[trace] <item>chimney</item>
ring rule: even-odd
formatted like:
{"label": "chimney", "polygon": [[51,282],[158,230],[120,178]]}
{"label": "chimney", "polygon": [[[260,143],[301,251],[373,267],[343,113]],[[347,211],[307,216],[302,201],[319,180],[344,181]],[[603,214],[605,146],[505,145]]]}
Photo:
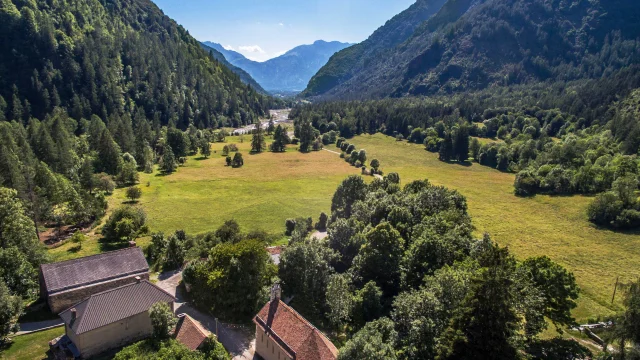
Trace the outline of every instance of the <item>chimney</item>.
{"label": "chimney", "polygon": [[277,283],[274,283],[271,289],[271,296],[270,298],[271,302],[278,301],[280,300],[281,296],[281,286],[279,282],[275,282]]}
{"label": "chimney", "polygon": [[135,277],[136,283],[140,283],[141,281],[141,277],[139,276],[137,276]]}
{"label": "chimney", "polygon": [[70,310],[71,314],[71,322],[74,322],[76,320],[77,316],[77,310],[74,308],[73,308]]}

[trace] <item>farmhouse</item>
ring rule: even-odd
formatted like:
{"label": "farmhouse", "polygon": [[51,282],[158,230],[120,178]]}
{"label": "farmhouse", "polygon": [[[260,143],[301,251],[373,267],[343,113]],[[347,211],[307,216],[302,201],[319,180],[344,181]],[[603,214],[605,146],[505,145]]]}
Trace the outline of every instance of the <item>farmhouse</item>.
{"label": "farmhouse", "polygon": [[137,277],[148,279],[149,266],[141,249],[137,247],[133,247],[62,262],[40,265],[40,287],[41,297],[45,298],[52,312],[57,313],[77,303],[94,294],[128,284],[135,283]]}
{"label": "farmhouse", "polygon": [[277,284],[272,290],[271,301],[264,306],[254,318],[256,326],[256,353],[266,360],[336,360],[339,351],[327,337],[293,309],[280,300],[280,288]]}
{"label": "farmhouse", "polygon": [[154,303],[165,302],[172,308],[176,298],[146,280],[138,278],[137,282],[96,294],[64,311],[60,315],[65,324],[65,334],[84,359],[147,337],[152,334],[153,329],[148,311]]}

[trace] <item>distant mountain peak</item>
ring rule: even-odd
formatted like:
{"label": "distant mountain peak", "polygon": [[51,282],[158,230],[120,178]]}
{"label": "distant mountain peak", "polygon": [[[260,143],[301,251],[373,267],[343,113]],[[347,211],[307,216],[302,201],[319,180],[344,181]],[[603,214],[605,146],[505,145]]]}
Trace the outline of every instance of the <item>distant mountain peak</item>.
{"label": "distant mountain peak", "polygon": [[277,57],[261,62],[250,60],[238,52],[228,49],[217,43],[206,41],[202,44],[218,51],[223,54],[227,61],[233,65],[244,70],[264,88],[268,91],[277,91],[298,92],[304,89],[313,75],[337,52],[353,44],[332,41],[318,40],[310,44],[300,45]]}

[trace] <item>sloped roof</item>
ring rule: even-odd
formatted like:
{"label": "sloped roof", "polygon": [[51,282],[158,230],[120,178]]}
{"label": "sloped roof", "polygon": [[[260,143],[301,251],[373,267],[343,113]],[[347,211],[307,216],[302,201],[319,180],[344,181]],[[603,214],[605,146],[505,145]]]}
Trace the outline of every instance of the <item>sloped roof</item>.
{"label": "sloped roof", "polygon": [[50,294],[101,282],[142,273],[148,272],[149,266],[141,249],[137,247],[133,247],[124,249],[57,263],[45,264],[41,265],[41,269],[47,293]]}
{"label": "sloped roof", "polygon": [[290,307],[278,299],[277,301],[272,301],[266,304],[259,312],[253,320],[257,325],[262,327],[264,331],[274,337],[277,342],[281,341],[285,344],[280,344],[283,349],[288,352],[294,351],[296,360],[335,360],[338,354],[338,350],[330,340],[321,332],[294,310]]}
{"label": "sloped roof", "polygon": [[210,332],[205,329],[196,321],[188,315],[182,314],[176,327],[175,336],[177,340],[188,348],[193,351],[197,350],[210,334]]}
{"label": "sloped roof", "polygon": [[[162,302],[169,303],[175,301],[175,297],[156,286],[145,280],[141,280],[140,282],[127,285],[100,293],[92,295],[87,299],[60,313],[60,316],[63,320],[72,330],[76,334],[81,334],[144,312],[149,310],[152,305],[158,302]],[[76,320],[72,321],[72,309],[76,309]]]}

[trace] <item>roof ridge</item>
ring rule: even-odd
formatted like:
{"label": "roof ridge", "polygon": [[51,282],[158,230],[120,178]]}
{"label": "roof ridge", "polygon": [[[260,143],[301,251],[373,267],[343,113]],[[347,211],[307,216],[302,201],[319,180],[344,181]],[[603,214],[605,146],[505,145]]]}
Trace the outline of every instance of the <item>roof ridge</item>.
{"label": "roof ridge", "polygon": [[136,246],[137,247],[128,247],[120,249],[105,252],[97,254],[82,257],[74,259],[64,260],[64,261],[42,264],[40,265],[41,267],[46,266],[58,264],[62,264],[66,263],[77,262],[88,259],[101,256],[105,256],[117,253],[118,252],[128,251],[134,249],[140,249],[141,251],[141,248]]}
{"label": "roof ridge", "polygon": [[293,314],[305,323],[310,327],[312,328],[312,334],[316,333],[322,336],[324,339],[327,346],[326,341],[328,341],[331,345],[336,346],[331,341],[326,334],[325,334],[306,319],[294,309],[279,299],[280,304],[284,305],[286,309],[290,310]]}
{"label": "roof ridge", "polygon": [[[87,302],[93,298],[118,290],[128,287],[140,284],[144,282],[148,283],[153,286],[148,280],[144,279],[139,282],[136,282],[127,284],[114,288],[103,291],[98,293],[92,294],[83,300],[73,305],[69,308],[65,310],[60,313],[61,314],[70,310],[85,302]],[[165,291],[163,290],[156,286],[159,290]]]}

